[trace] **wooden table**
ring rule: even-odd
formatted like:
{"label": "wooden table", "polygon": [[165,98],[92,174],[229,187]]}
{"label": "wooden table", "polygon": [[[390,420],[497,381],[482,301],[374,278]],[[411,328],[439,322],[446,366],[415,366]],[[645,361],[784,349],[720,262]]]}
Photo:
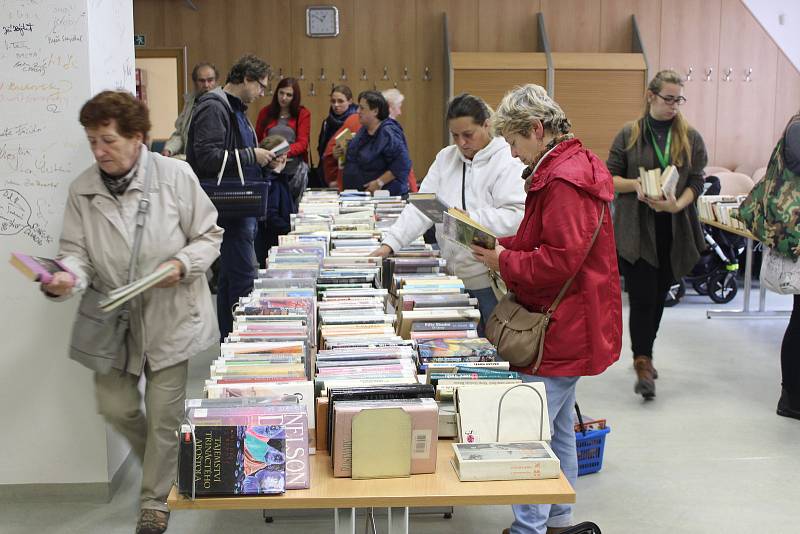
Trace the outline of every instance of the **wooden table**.
{"label": "wooden table", "polygon": [[575,492],[562,473],[558,479],[509,481],[460,482],[450,461],[453,456],[451,441],[440,440],[438,444],[436,473],[416,475],[406,478],[363,480],[353,480],[349,478],[333,478],[329,454],[319,452],[311,457],[311,487],[306,490],[290,490],[280,496],[200,497],[194,500],[179,494],[174,486],[167,500],[170,510],[207,509],[227,510],[240,509],[309,509],[316,508],[335,509],[335,533],[355,533],[355,509],[367,507],[388,507],[389,533],[408,533],[408,506],[498,505],[513,504],[558,504],[575,502]]}
{"label": "wooden table", "polygon": [[754,235],[747,230],[743,230],[722,224],[716,221],[700,218],[700,222],[746,238],[746,248],[744,282],[744,301],[742,309],[738,310],[707,310],[707,318],[745,318],[749,319],[760,318],[772,318],[789,317],[790,311],[769,311],[765,309],[766,299],[766,288],[760,285],[759,292],[759,305],[758,310],[750,310],[750,298],[752,283],[752,270],[753,248],[754,241],[757,241]]}

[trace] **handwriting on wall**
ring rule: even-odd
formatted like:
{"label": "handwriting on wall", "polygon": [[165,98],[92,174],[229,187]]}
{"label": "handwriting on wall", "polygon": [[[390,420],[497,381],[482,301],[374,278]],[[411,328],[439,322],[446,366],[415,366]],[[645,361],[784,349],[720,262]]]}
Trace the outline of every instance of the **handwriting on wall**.
{"label": "handwriting on wall", "polygon": [[9,239],[9,247],[53,247],[60,231],[68,185],[91,160],[77,117],[80,107],[88,96],[89,56],[87,5],[85,0],[64,0],[57,2],[42,2],[38,0],[0,0],[0,99],[0,243]]}

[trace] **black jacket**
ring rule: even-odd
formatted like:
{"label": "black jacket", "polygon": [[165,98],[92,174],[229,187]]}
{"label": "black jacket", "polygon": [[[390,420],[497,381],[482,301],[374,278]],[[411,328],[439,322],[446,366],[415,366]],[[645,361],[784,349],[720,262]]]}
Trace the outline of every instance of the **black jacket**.
{"label": "black jacket", "polygon": [[220,87],[204,94],[198,99],[194,109],[187,138],[186,156],[188,162],[200,180],[216,180],[227,151],[228,157],[223,175],[225,178],[238,177],[234,150],[238,151],[242,167],[257,165],[253,147],[246,147],[241,138],[233,109],[228,100],[226,93]]}

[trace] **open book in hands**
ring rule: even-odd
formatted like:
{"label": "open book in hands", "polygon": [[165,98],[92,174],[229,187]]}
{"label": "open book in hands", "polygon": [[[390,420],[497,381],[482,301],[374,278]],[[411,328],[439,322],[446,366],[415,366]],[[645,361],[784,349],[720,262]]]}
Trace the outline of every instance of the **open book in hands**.
{"label": "open book in hands", "polygon": [[662,171],[658,169],[646,170],[642,167],[639,168],[640,179],[643,193],[646,197],[654,199],[667,199],[675,197],[677,184],[679,177],[678,169],[673,165],[669,165]]}
{"label": "open book in hands", "polygon": [[99,306],[102,311],[110,311],[119,307],[138,295],[158,284],[169,276],[176,269],[175,265],[168,264],[161,267],[150,274],[131,283],[111,291],[106,298],[99,303]]}
{"label": "open book in hands", "polygon": [[443,214],[443,234],[445,238],[461,246],[470,250],[471,245],[477,245],[483,248],[492,250],[496,247],[497,236],[490,230],[477,222],[464,213],[455,208],[451,208]]}

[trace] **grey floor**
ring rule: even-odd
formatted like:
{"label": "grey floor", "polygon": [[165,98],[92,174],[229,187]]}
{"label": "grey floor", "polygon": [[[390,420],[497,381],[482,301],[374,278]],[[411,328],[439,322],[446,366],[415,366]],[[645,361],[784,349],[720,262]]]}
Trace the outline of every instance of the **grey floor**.
{"label": "grey floor", "polygon": [[[585,414],[607,418],[613,431],[608,435],[602,472],[578,479],[575,519],[598,522],[604,533],[762,533],[794,532],[800,498],[800,421],[778,417],[774,414],[780,386],[779,347],[787,319],[754,320],[706,319],[705,311],[715,306],[706,297],[688,294],[678,306],[666,310],[656,347],[655,364],[659,372],[656,400],[646,403],[632,392],[634,375],[627,349],[620,360],[601,376],[581,379],[577,396]],[[135,464],[110,504],[0,504],[0,533],[132,533],[135,525],[139,472]],[[313,511],[280,516],[270,526],[263,522],[260,511],[204,512],[174,511],[168,533],[332,533],[332,513]],[[498,533],[512,522],[510,506],[460,507],[448,521],[437,515],[411,516],[412,533]],[[190,393],[198,393],[213,353],[199,356],[191,365]],[[769,309],[790,309],[791,298],[769,295]],[[725,308],[741,307],[741,295]]]}

